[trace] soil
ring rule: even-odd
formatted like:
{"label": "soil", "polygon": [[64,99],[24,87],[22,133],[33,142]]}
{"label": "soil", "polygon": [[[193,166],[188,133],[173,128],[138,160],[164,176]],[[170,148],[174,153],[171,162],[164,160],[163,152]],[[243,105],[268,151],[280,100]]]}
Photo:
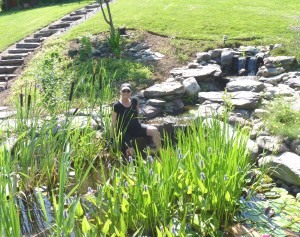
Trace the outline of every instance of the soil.
{"label": "soil", "polygon": [[[154,71],[152,79],[154,83],[159,83],[165,80],[170,77],[170,70],[176,67],[186,65],[186,62],[181,62],[178,57],[176,52],[178,49],[172,45],[172,39],[168,37],[158,35],[143,31],[131,31],[126,32],[130,36],[128,41],[131,43],[144,43],[150,46],[151,51],[160,53],[164,55],[163,59],[158,61],[146,62],[154,67]],[[16,71],[17,77],[8,81],[8,89],[0,93],[0,106],[6,106],[13,107],[13,102],[11,101],[12,93],[12,85],[16,82],[23,71],[26,67],[28,62],[34,57],[34,52],[31,56],[27,57],[24,65]],[[75,41],[70,44],[71,48],[75,50],[80,45]],[[96,38],[100,39],[104,35],[96,36]],[[192,60],[192,56],[191,54],[189,59]]]}

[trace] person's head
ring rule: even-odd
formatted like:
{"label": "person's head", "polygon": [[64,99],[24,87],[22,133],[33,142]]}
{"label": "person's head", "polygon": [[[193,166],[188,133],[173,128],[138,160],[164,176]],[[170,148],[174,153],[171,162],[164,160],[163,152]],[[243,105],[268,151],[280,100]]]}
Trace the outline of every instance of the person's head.
{"label": "person's head", "polygon": [[129,97],[131,96],[132,88],[130,84],[129,83],[126,83],[122,84],[120,88],[120,92],[122,97],[125,96],[125,97]]}

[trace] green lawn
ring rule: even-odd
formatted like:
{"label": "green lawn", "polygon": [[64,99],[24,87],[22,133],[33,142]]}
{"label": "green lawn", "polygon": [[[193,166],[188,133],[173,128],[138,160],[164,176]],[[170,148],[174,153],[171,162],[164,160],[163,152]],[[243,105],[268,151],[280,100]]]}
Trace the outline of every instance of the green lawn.
{"label": "green lawn", "polygon": [[16,42],[51,23],[72,11],[81,8],[86,5],[96,1],[88,0],[83,1],[64,4],[54,5],[17,11],[0,12],[0,53],[6,48]]}
{"label": "green lawn", "polygon": [[[112,13],[116,26],[125,26],[128,28],[141,29],[150,31],[169,36],[191,39],[196,39],[208,41],[221,41],[224,34],[228,35],[230,40],[237,40],[244,41],[255,40],[256,44],[275,43],[289,42],[292,38],[292,32],[287,28],[291,25],[295,25],[297,23],[290,17],[299,15],[300,1],[290,0],[274,0],[270,1],[260,0],[216,0],[212,1],[200,0],[190,0],[186,1],[180,0],[119,0],[111,5]],[[102,15],[100,13],[77,27],[65,36],[66,39],[73,39],[86,32],[94,34],[109,28],[104,24]]]}

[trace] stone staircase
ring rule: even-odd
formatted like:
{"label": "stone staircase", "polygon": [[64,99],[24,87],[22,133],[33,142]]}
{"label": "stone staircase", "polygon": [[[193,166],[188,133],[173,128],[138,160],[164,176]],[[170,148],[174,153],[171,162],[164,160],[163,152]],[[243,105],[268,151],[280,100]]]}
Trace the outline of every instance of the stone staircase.
{"label": "stone staircase", "polygon": [[17,43],[12,46],[0,54],[0,93],[5,90],[8,89],[10,80],[11,80],[17,76],[17,72],[21,70],[26,58],[33,52],[41,48],[44,41],[49,37],[54,35],[58,35],[62,34],[68,30],[72,27],[84,21],[93,15],[97,13],[100,9],[100,4],[92,4],[86,6],[83,8],[75,11],[65,16],[59,20],[40,30],[31,35]]}

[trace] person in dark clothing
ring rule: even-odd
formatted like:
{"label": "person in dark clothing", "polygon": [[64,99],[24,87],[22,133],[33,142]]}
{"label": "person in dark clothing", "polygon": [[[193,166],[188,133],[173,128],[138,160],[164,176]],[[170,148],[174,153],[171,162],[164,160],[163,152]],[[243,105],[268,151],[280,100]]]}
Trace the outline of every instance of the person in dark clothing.
{"label": "person in dark clothing", "polygon": [[120,141],[122,145],[122,151],[124,151],[127,156],[134,155],[134,150],[131,143],[132,139],[136,137],[151,137],[155,146],[157,150],[161,148],[161,139],[160,134],[157,128],[153,126],[140,123],[138,116],[139,110],[138,102],[136,98],[131,98],[132,88],[129,83],[125,83],[121,85],[120,92],[120,99],[114,103],[113,107],[111,136]]}

